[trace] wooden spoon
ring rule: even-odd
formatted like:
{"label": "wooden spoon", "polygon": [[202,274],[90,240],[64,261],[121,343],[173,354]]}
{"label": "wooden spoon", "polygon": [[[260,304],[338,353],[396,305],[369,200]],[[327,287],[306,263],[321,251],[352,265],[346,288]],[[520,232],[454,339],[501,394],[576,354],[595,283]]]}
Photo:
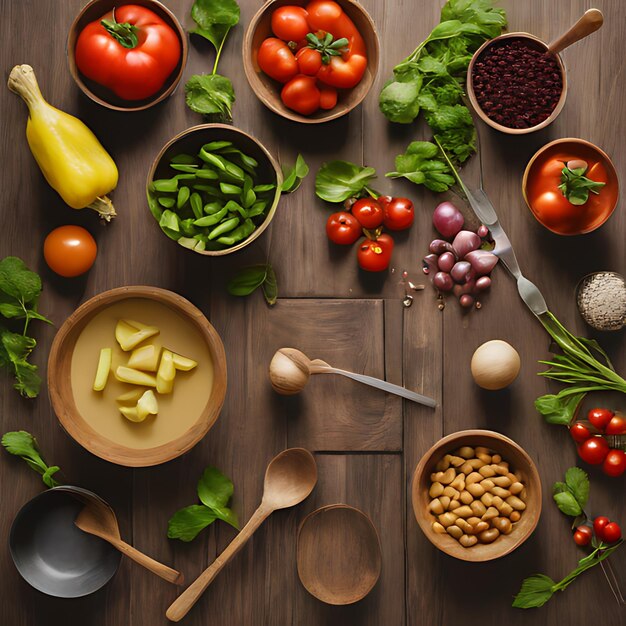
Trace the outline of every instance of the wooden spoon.
{"label": "wooden spoon", "polygon": [[263,497],[260,505],[241,531],[211,565],[177,598],[167,610],[166,615],[169,620],[178,622],[187,614],[216,576],[231,558],[239,551],[265,519],[275,510],[292,507],[306,499],[313,489],[317,481],[317,469],[315,461],[311,453],[303,448],[291,448],[280,453],[269,463],[265,475]]}
{"label": "wooden spoon", "polygon": [[320,359],[311,360],[302,352],[294,348],[281,348],[275,354],[270,364],[269,371],[270,380],[274,390],[283,395],[293,395],[299,393],[306,385],[311,374],[338,374],[368,385],[433,408],[436,406],[436,401],[428,397],[406,389],[402,387],[374,377],[355,373],[333,367]]}
{"label": "wooden spoon", "polygon": [[81,490],[78,498],[86,504],[77,517],[74,523],[80,530],[99,537],[108,542],[125,555],[168,582],[179,585],[183,583],[184,579],[183,574],[155,560],[141,552],[121,539],[118,523],[114,512],[103,500],[97,499]]}
{"label": "wooden spoon", "polygon": [[597,9],[593,8],[586,11],[580,19],[567,31],[555,40],[550,43],[548,47],[548,51],[553,54],[557,54],[566,48],[596,31],[602,26],[604,20],[602,12]]}

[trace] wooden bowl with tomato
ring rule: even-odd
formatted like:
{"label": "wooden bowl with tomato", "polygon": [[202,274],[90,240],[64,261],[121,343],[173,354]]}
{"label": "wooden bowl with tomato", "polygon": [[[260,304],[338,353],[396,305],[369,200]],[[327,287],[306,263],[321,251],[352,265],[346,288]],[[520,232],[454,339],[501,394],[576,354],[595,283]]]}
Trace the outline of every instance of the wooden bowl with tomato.
{"label": "wooden bowl with tomato", "polygon": [[576,235],[588,233],[598,228],[608,220],[616,207],[619,195],[619,183],[615,167],[607,154],[592,143],[579,138],[563,138],[548,143],[535,153],[526,167],[522,182],[522,193],[529,209],[540,224],[559,235]]}
{"label": "wooden bowl with tomato", "polygon": [[[172,94],[180,82],[187,61],[188,45],[185,31],[172,11],[156,0],[133,0],[125,4],[115,0],[91,0],[76,17],[70,28],[67,44],[67,56],[71,75],[82,92],[95,102],[109,109],[125,112],[143,111],[164,100]],[[132,52],[132,63],[127,57]]]}
{"label": "wooden bowl with tomato", "polygon": [[[379,61],[379,40],[374,22],[362,6],[354,0],[269,0],[253,17],[244,36],[243,45],[244,70],[249,83],[259,100],[272,111],[289,120],[306,124],[322,123],[345,115],[361,103],[371,88],[377,73]],[[273,78],[261,69],[261,64],[278,78]]]}

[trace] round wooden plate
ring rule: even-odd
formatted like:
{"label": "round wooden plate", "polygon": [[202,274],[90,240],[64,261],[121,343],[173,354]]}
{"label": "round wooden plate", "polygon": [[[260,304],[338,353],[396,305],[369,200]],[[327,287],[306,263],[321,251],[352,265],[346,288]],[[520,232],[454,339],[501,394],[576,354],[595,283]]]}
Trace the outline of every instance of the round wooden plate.
{"label": "round wooden plate", "polygon": [[300,580],[308,592],[323,602],[334,605],[346,605],[359,601],[367,595],[375,585],[380,575],[382,564],[380,541],[376,530],[369,517],[356,508],[343,504],[335,504],[322,507],[309,514],[303,521],[298,530],[297,549],[297,567]]}
{"label": "round wooden plate", "polygon": [[[200,310],[184,298],[170,291],[154,287],[140,286],[130,286],[113,289],[97,295],[80,306],[63,324],[54,338],[48,362],[48,390],[52,406],[63,428],[82,446],[99,457],[117,464],[130,467],[142,467],[160,464],[180,456],[200,441],[216,421],[224,401],[227,382],[227,371],[224,347],[217,332]],[[124,446],[105,437],[90,426],[77,409],[71,383],[71,366],[74,347],[82,331],[93,317],[109,306],[122,300],[138,298],[152,300],[170,308],[193,325],[205,341],[213,362],[214,372],[213,388],[202,413],[189,429],[180,436],[165,444],[150,448],[140,449]]]}

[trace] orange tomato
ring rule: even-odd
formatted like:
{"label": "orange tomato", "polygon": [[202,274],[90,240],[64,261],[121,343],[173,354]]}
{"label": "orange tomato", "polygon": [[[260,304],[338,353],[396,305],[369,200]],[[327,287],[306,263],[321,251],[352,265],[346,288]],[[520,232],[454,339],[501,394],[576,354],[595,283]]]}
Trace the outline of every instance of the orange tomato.
{"label": "orange tomato", "polygon": [[85,229],[79,226],[67,225],[55,229],[49,233],[44,242],[44,257],[51,270],[64,277],[75,277],[85,273],[92,267],[97,255],[97,245],[91,234]]}

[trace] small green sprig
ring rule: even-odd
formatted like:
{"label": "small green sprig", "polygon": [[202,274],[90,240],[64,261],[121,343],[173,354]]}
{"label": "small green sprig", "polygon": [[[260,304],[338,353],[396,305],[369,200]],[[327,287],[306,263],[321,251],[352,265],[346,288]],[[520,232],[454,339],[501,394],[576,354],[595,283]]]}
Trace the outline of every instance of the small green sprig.
{"label": "small green sprig", "polygon": [[322,63],[326,65],[330,63],[332,56],[339,56],[346,52],[349,42],[347,38],[341,38],[334,41],[332,34],[328,33],[323,37],[319,37],[313,33],[307,33],[306,38],[308,47],[318,51],[321,55]]}
{"label": "small green sprig", "polygon": [[582,164],[579,167],[570,169],[569,163],[565,163],[561,176],[561,183],[558,188],[568,201],[574,205],[582,205],[586,203],[589,197],[589,192],[598,195],[601,189],[605,186],[605,182],[599,182],[591,180],[584,175],[587,170],[587,165],[583,162],[576,162]]}
{"label": "small green sprig", "polygon": [[36,439],[29,433],[25,431],[13,431],[5,433],[2,437],[1,443],[8,452],[23,459],[31,468],[42,476],[42,480],[46,486],[50,488],[60,485],[52,476],[60,470],[59,466],[48,466],[42,458]]}

